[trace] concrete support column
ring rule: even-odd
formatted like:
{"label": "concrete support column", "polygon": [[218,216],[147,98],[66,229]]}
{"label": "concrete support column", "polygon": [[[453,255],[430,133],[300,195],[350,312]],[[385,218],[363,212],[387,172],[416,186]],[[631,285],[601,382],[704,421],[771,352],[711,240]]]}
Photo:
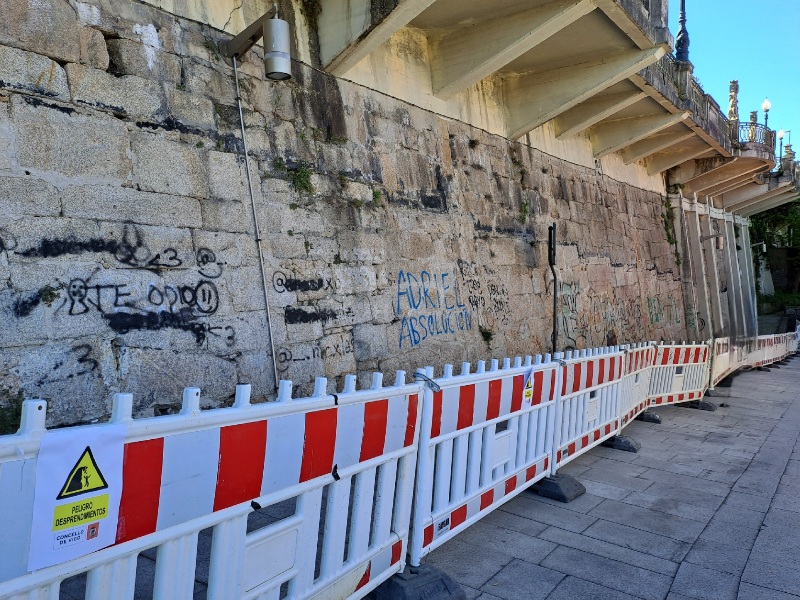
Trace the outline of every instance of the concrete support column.
{"label": "concrete support column", "polygon": [[713,330],[714,337],[724,337],[729,333],[728,326],[723,315],[720,293],[720,282],[717,269],[718,264],[714,239],[709,237],[712,233],[710,218],[707,214],[699,215],[700,236],[706,238],[703,244],[703,255],[707,280],[707,291],[711,306]]}
{"label": "concrete support column", "polygon": [[754,338],[758,336],[757,303],[756,289],[752,245],[749,229],[749,224],[741,224],[741,234],[743,253],[744,255],[742,260],[745,274],[745,283],[744,294],[747,306],[747,321],[749,325],[750,336]]}
{"label": "concrete support column", "polygon": [[725,242],[725,254],[726,260],[725,264],[728,277],[728,302],[732,333],[736,340],[746,336],[744,321],[743,303],[741,289],[741,275],[739,270],[732,214],[731,219],[725,218],[721,219]]}
{"label": "concrete support column", "polygon": [[700,240],[701,234],[699,217],[696,203],[692,202],[693,210],[683,211],[684,228],[686,236],[685,246],[687,255],[685,261],[691,270],[691,283],[693,287],[697,314],[697,327],[698,339],[705,339],[716,336],[721,324],[712,316],[706,264],[703,257],[703,250]]}

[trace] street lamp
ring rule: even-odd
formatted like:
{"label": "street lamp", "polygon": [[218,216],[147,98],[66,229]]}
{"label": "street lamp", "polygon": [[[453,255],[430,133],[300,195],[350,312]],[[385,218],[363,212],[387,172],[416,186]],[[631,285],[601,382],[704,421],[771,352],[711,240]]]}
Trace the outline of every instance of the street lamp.
{"label": "street lamp", "polygon": [[765,99],[761,106],[763,111],[764,111],[765,117],[765,128],[769,129],[768,128],[768,114],[770,110],[772,107],[771,103],[768,98],[765,98]]}
{"label": "street lamp", "polygon": [[784,138],[786,133],[784,130],[780,129],[777,134],[777,136],[780,142],[779,166],[780,169],[782,166],[783,140]]}

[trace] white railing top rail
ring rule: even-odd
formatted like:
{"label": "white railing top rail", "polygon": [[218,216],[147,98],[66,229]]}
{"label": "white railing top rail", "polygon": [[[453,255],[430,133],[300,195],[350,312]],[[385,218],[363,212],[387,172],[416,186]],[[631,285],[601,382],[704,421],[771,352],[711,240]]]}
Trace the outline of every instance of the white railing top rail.
{"label": "white railing top rail", "polygon": [[[316,379],[313,395],[305,398],[292,398],[292,381],[281,381],[277,401],[258,404],[250,404],[250,385],[237,385],[234,403],[229,408],[200,409],[200,388],[185,388],[183,395],[181,409],[178,414],[136,419],[132,418],[133,394],[115,394],[110,422],[78,426],[74,429],[92,428],[121,424],[126,425],[126,442],[142,441],[155,438],[273,418],[295,413],[299,410],[312,411],[385,398],[389,395],[418,394],[422,392],[422,383],[405,383],[405,371],[397,371],[394,386],[383,387],[383,376],[379,373],[373,374],[371,388],[357,391],[355,374],[346,376],[343,391],[339,394],[327,394],[327,379],[321,376]],[[0,436],[0,463],[29,458],[37,454],[41,437],[45,431],[46,402],[39,400],[24,402],[20,428],[16,434]]]}

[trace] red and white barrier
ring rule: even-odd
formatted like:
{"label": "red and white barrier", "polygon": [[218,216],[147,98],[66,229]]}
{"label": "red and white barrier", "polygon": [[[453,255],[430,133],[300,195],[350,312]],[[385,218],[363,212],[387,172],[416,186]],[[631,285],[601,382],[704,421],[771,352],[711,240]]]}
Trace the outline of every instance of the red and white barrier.
{"label": "red and white barrier", "polygon": [[[57,597],[63,579],[87,572],[86,598],[134,598],[138,553],[150,548],[158,548],[153,585],[156,600],[193,597],[199,532],[214,527],[208,582],[208,598],[278,598],[283,587],[292,599],[316,596],[360,598],[404,566],[413,489],[419,419],[419,384],[404,385],[402,371],[394,387],[383,388],[380,375],[374,377],[372,390],[355,391],[355,377],[348,377],[344,393],[334,397],[325,393],[326,381],[318,378],[314,397],[292,401],[290,382],[282,382],[278,402],[255,405],[249,404],[249,386],[239,386],[233,408],[200,411],[200,389],[186,389],[180,415],[131,420],[131,395],[116,395],[113,422],[128,427],[124,449],[122,498],[115,545],[71,561],[25,574],[32,517],[33,477],[40,438],[45,435],[43,402],[26,403],[24,424],[19,434],[1,439],[0,454],[0,517],[13,510],[15,534],[7,539],[2,553],[13,558],[0,566],[0,597]],[[289,499],[297,503],[293,516],[248,533],[252,501],[264,508]]]}
{"label": "red and white barrier", "polygon": [[653,364],[655,359],[657,350],[654,344],[641,343],[626,349],[626,354],[624,360],[625,370],[620,391],[620,430],[650,406],[648,394]]}
{"label": "red and white barrier", "polygon": [[556,426],[553,450],[551,474],[555,474],[557,469],[618,432],[620,427],[620,389],[624,366],[624,352],[617,347],[575,352],[568,352],[560,370],[561,374],[560,393],[556,409]]}
{"label": "red and white barrier", "polygon": [[[512,368],[508,358],[501,370],[493,360],[489,372],[481,360],[475,373],[470,374],[469,362],[462,365],[462,375],[452,376],[452,367],[447,365],[443,376],[425,390],[421,425],[419,461],[411,540],[411,564],[416,566],[424,556],[482,517],[548,474],[553,435],[558,379],[558,363],[538,357],[534,365],[529,356],[524,365],[519,357]],[[433,376],[433,371],[429,368],[426,375]]]}
{"label": "red and white barrier", "polygon": [[702,399],[708,384],[709,345],[704,344],[659,345],[657,352],[650,382],[649,399],[651,405],[660,405],[673,404]]}
{"label": "red and white barrier", "polygon": [[731,365],[730,342],[729,338],[719,338],[713,341],[713,346],[714,350],[712,358],[711,377],[710,388],[713,389],[721,381],[732,372]]}

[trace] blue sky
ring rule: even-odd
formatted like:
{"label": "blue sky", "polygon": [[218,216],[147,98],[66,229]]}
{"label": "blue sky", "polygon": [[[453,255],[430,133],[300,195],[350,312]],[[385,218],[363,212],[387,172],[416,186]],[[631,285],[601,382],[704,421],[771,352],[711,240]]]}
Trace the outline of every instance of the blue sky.
{"label": "blue sky", "polygon": [[[759,110],[758,123],[764,122],[761,104],[766,96],[773,103],[769,115],[769,128],[792,130],[794,150],[800,149],[800,13],[800,0],[686,0],[687,27],[690,37],[690,58],[695,68],[694,73],[705,89],[719,103],[723,111],[727,114],[729,81],[739,79],[739,114],[742,121],[748,120],[750,111]],[[670,29],[674,36],[678,30],[679,0],[669,0]],[[788,133],[783,143],[788,142]]]}

